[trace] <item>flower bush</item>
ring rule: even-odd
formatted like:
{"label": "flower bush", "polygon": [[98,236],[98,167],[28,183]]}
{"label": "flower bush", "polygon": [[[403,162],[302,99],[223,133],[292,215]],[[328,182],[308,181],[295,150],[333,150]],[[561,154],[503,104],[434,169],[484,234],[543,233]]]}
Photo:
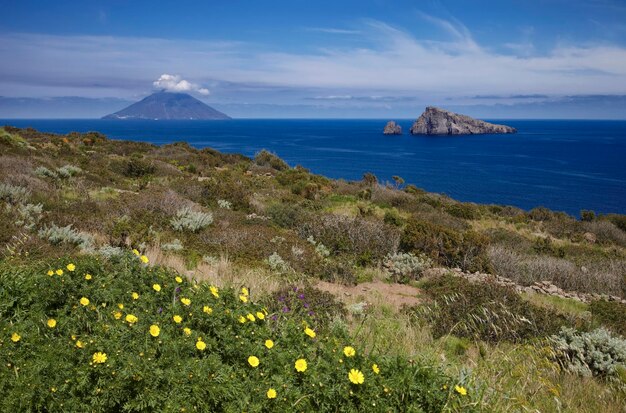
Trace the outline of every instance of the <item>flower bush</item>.
{"label": "flower bush", "polygon": [[184,207],[177,211],[176,216],[170,222],[173,228],[178,231],[183,231],[187,230],[192,232],[196,232],[210,225],[213,221],[213,215],[210,213],[206,213],[192,210],[190,207]]}
{"label": "flower bush", "polygon": [[66,260],[20,267],[0,263],[0,394],[0,411],[81,411],[87,406],[93,412],[146,411],[303,411],[340,412],[435,411],[471,404],[471,388],[465,396],[451,390],[461,384],[441,373],[437,368],[399,357],[369,356],[353,342],[343,327],[334,326],[307,334],[304,330],[310,321],[300,315],[276,319],[263,307],[248,299],[247,290],[234,291],[204,284],[193,284],[164,268],[147,266],[135,255],[127,253],[110,260],[88,255],[70,263]]}
{"label": "flower bush", "polygon": [[432,267],[432,262],[428,257],[423,254],[415,255],[411,253],[401,253],[388,254],[383,261],[383,267],[390,277],[391,281],[405,283],[410,281],[419,279],[424,271]]}

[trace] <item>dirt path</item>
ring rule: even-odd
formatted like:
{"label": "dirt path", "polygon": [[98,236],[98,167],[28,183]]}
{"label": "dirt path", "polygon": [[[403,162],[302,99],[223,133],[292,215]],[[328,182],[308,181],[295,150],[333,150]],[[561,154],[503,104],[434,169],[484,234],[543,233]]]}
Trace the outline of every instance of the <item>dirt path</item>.
{"label": "dirt path", "polygon": [[415,305],[420,303],[421,290],[412,286],[401,284],[391,284],[378,281],[362,283],[355,286],[348,286],[321,281],[316,284],[316,288],[332,293],[347,304],[352,304],[365,301],[369,304],[384,305],[388,305],[398,310],[404,305]]}

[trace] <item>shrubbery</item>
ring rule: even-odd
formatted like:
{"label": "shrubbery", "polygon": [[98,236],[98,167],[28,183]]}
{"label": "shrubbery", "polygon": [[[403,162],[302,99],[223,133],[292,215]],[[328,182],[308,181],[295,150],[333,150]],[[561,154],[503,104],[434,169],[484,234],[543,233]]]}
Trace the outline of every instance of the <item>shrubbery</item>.
{"label": "shrubbery", "polygon": [[273,168],[274,169],[280,171],[289,169],[289,165],[275,154],[264,149],[255,154],[254,161],[256,165]]}
{"label": "shrubbery", "polygon": [[87,405],[92,412],[211,411],[270,411],[369,412],[412,411],[437,412],[472,405],[472,390],[454,386],[462,384],[445,376],[436,368],[398,357],[368,356],[338,324],[318,329],[306,312],[290,318],[281,312],[279,318],[254,302],[247,289],[236,291],[205,285],[195,285],[164,269],[145,267],[138,258],[126,254],[114,263],[90,258],[57,262],[32,268],[0,265],[0,359],[5,373],[0,374],[0,411],[82,411]]}
{"label": "shrubbery", "polygon": [[179,209],[175,217],[170,222],[173,228],[178,231],[183,231],[187,230],[192,232],[196,232],[210,225],[213,221],[213,214],[194,210],[189,207],[184,207]]}
{"label": "shrubbery", "polygon": [[54,223],[43,228],[38,233],[39,237],[46,240],[55,245],[65,243],[74,245],[84,250],[90,250],[93,246],[93,237],[87,233],[76,230],[70,225],[63,227],[59,227]]}
{"label": "shrubbery", "polygon": [[590,310],[594,319],[604,326],[605,326],[616,333],[626,337],[626,304],[615,301],[597,300],[591,303],[589,307]]}
{"label": "shrubbery", "polygon": [[411,253],[401,253],[389,254],[383,261],[383,267],[388,274],[389,274],[392,281],[405,283],[412,280],[416,280],[420,278],[423,271],[432,267],[432,261],[427,257],[422,254],[418,256]]}
{"label": "shrubbery", "polygon": [[32,194],[29,189],[24,187],[16,186],[6,183],[0,183],[0,200],[13,205],[27,202]]}
{"label": "shrubbery", "polygon": [[339,301],[330,293],[309,286],[303,287],[293,286],[286,286],[272,293],[270,297],[265,300],[269,311],[274,314],[275,319],[286,320],[292,318],[310,319],[313,327],[325,328],[329,327],[331,322],[336,318],[344,317],[347,313],[346,309],[343,303]]}
{"label": "shrubbery", "polygon": [[536,337],[543,337],[557,332],[562,325],[569,324],[567,319],[551,310],[536,306],[524,300],[510,288],[491,283],[472,283],[463,278],[446,275],[426,281],[421,287],[435,300],[430,304],[417,308],[417,314],[431,323],[433,335],[439,337],[451,334],[460,337],[465,337],[483,340],[488,342],[511,341],[516,342]]}
{"label": "shrubbery", "polygon": [[439,263],[451,267],[458,267],[465,271],[489,271],[490,267],[486,252],[488,244],[486,236],[473,231],[460,232],[429,222],[412,219],[408,222],[401,239],[401,247],[408,252],[424,253]]}
{"label": "shrubbery", "polygon": [[612,336],[610,332],[602,328],[589,332],[579,332],[570,328],[563,328],[558,335],[552,336],[552,342],[555,349],[557,359],[566,370],[585,376],[610,376],[616,374],[618,368],[626,369],[626,340],[620,337]]}

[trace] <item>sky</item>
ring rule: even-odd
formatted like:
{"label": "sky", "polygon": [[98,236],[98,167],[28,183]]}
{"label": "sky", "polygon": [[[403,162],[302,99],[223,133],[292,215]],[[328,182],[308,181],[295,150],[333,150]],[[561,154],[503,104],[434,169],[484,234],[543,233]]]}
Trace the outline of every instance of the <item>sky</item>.
{"label": "sky", "polygon": [[7,0],[0,15],[0,117],[99,117],[161,89],[189,93],[234,117],[417,117],[426,105],[436,105],[487,117],[626,118],[626,0],[437,0],[369,0],[265,1],[251,0],[162,2],[153,0],[55,1]]}

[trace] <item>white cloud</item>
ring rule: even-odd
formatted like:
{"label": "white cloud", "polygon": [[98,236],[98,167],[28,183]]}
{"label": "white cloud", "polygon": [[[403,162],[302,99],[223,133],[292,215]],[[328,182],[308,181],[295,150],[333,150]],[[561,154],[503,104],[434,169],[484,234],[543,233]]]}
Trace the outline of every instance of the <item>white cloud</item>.
{"label": "white cloud", "polygon": [[200,87],[199,85],[195,84],[183,79],[178,75],[162,74],[157,80],[153,82],[153,87],[159,89],[172,92],[196,92],[202,95],[209,95],[210,93],[208,89]]}
{"label": "white cloud", "polygon": [[259,86],[255,90],[250,89],[247,96],[271,96],[274,89],[303,91],[300,95],[341,97],[379,94],[384,96],[457,97],[479,95],[545,94],[551,95],[598,94],[626,94],[626,49],[618,45],[602,44],[571,45],[562,43],[547,53],[539,54],[529,49],[521,53],[500,53],[494,48],[479,44],[467,28],[457,21],[422,15],[424,21],[448,34],[448,40],[419,39],[410,33],[375,20],[363,23],[359,46],[290,52],[270,51],[267,46],[249,43],[96,36],[59,36],[35,34],[0,34],[0,88],[5,96],[56,96],[63,95],[132,97],[145,93],[153,80],[174,89],[187,89],[206,94],[208,90],[171,74],[159,77],[166,67],[169,73],[182,73],[200,83],[209,85],[216,96],[216,84],[243,84]]}

